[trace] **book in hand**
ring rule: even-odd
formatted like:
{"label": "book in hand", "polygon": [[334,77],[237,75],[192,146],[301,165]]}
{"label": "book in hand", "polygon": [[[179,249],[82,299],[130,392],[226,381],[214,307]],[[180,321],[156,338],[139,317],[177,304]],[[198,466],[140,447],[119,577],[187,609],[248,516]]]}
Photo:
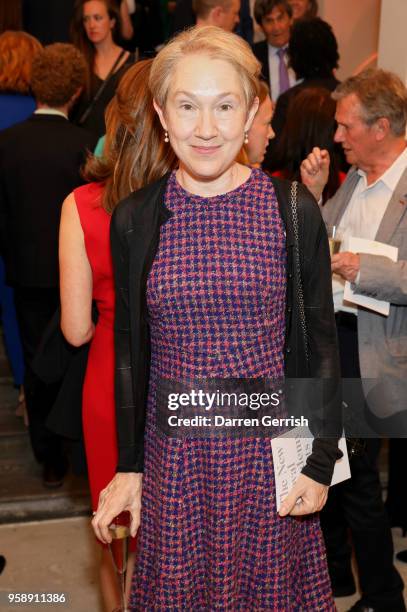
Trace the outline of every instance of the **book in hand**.
{"label": "book in hand", "polygon": [[[312,451],[313,437],[308,427],[298,427],[288,432],[271,440],[271,444],[273,459],[276,491],[277,511],[279,511],[282,502],[286,497],[294,484]],[[331,482],[331,486],[339,483],[351,477],[349,461],[345,437],[342,437],[339,441],[338,446],[344,455],[336,462]]]}

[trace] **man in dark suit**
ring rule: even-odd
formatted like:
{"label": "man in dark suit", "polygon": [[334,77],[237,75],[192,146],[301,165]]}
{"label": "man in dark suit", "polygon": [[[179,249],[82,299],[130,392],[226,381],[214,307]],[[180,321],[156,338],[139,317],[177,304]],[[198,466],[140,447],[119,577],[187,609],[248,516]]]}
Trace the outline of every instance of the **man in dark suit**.
{"label": "man in dark suit", "polygon": [[46,326],[59,305],[58,254],[58,236],[60,209],[64,199],[76,186],[81,185],[80,168],[85,158],[86,149],[94,146],[93,136],[68,121],[68,111],[80,93],[85,82],[86,68],[83,56],[72,45],[57,43],[47,47],[34,59],[32,71],[32,89],[37,102],[37,110],[29,119],[0,133],[0,231],[1,247],[5,258],[7,283],[15,288],[15,303],[22,340],[26,372],[24,382],[31,443],[35,457],[43,466],[43,481],[46,486],[57,486],[61,484],[66,468],[61,439],[45,427],[46,418],[56,396],[57,388],[40,382],[31,368],[31,362]]}
{"label": "man in dark suit", "polygon": [[254,44],[253,51],[262,66],[262,76],[269,86],[272,100],[275,102],[281,94],[294,85],[296,81],[296,76],[293,70],[289,67],[287,52],[291,26],[293,22],[292,15],[292,7],[287,0],[256,0],[254,7],[254,13],[255,19],[262,29],[266,37],[265,41]]}

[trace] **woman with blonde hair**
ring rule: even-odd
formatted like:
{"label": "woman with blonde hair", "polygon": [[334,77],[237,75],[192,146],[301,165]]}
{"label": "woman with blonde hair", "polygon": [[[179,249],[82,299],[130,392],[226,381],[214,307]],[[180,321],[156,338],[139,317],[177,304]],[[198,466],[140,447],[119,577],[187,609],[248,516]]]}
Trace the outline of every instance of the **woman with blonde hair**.
{"label": "woman with blonde hair", "polygon": [[[110,523],[123,509],[132,513],[131,532],[138,532],[138,547],[130,605],[135,610],[335,610],[317,511],[323,508],[338,451],[337,439],[315,438],[312,454],[278,512],[270,438],[273,434],[235,425],[214,431],[220,411],[229,411],[228,404],[208,406],[204,401],[206,390],[228,390],[228,397],[284,377],[338,379],[338,363],[328,242],[318,206],[305,188],[273,180],[261,171],[235,162],[258,108],[258,80],[260,66],[247,43],[235,35],[210,26],[184,31],[160,51],[153,63],[149,83],[163,130],[162,139],[178,156],[178,169],[122,201],[112,217],[111,240],[116,287],[115,337],[116,401],[119,454],[118,473],[102,492],[93,525],[98,537],[105,542],[111,541]],[[230,415],[247,416],[244,406],[232,404]],[[296,228],[301,259],[296,259]],[[298,206],[290,207],[289,193]]]}
{"label": "woman with blonde hair", "polygon": [[[60,243],[61,328],[68,342],[76,346],[91,342],[83,392],[83,428],[93,509],[97,507],[100,492],[113,477],[118,461],[115,429],[113,323],[114,301],[113,273],[109,245],[109,230],[111,214],[119,200],[124,198],[147,182],[157,180],[174,167],[175,155],[162,141],[158,118],[153,111],[152,99],[147,86],[152,60],[138,62],[127,72],[107,110],[106,118],[107,130],[103,159],[90,158],[83,173],[90,183],[75,190],[64,202],[61,216]],[[100,582],[106,608],[109,612],[120,603],[113,566],[106,545],[102,550]],[[96,325],[92,320],[92,300],[96,305],[99,317]],[[131,547],[134,552],[134,540]]]}

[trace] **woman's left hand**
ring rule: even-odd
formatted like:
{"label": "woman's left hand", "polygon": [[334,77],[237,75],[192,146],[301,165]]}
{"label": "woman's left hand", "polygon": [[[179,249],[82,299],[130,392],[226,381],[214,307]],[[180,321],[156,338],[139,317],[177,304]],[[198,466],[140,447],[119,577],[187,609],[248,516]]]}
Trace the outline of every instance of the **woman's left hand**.
{"label": "woman's left hand", "polygon": [[326,503],[329,487],[315,481],[303,474],[300,474],[297,480],[289,493],[282,503],[279,512],[280,517],[288,515],[295,516],[311,514],[320,511]]}
{"label": "woman's left hand", "polygon": [[100,492],[98,508],[92,520],[92,524],[95,534],[100,541],[108,545],[112,540],[112,535],[109,527],[115,517],[124,511],[128,511],[131,517],[130,528],[130,535],[135,538],[140,522],[142,484],[142,473],[128,473],[117,473],[107,486],[107,487]]}

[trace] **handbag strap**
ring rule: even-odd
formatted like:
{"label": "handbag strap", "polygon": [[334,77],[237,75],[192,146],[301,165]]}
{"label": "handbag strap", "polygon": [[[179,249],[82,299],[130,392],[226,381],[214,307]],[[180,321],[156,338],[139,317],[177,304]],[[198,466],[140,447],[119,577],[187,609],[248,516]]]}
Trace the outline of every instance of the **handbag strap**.
{"label": "handbag strap", "polygon": [[303,290],[302,277],[300,258],[299,231],[298,212],[298,182],[294,180],[291,184],[290,193],[290,203],[294,240],[294,254],[297,279],[297,293],[300,322],[303,338],[306,360],[309,361],[309,343],[307,326],[305,314],[304,294]]}
{"label": "handbag strap", "polygon": [[101,84],[98,89],[93,98],[79,119],[78,124],[81,125],[87,120],[93,109],[96,103],[100,98],[103,92],[106,88],[115,71],[121,60],[126,52],[124,48],[116,59],[105,80]]}

